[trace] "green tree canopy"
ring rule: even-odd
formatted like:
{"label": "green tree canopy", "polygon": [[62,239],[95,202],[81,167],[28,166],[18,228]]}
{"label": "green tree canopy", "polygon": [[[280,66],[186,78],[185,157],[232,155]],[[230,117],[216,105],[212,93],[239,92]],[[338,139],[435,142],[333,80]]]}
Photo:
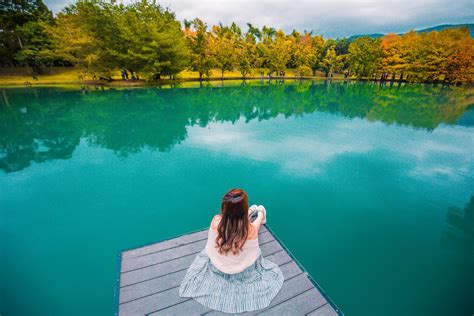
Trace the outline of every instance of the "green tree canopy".
{"label": "green tree canopy", "polygon": [[356,76],[360,78],[366,77],[372,77],[380,68],[383,55],[383,51],[380,39],[373,39],[367,36],[357,39],[349,45],[349,53],[348,57],[350,65],[352,71]]}

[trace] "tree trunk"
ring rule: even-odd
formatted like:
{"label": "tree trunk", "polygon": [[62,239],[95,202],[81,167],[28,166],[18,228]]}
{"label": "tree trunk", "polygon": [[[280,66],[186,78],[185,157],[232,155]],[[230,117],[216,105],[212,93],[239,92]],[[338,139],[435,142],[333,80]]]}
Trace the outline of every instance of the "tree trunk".
{"label": "tree trunk", "polygon": [[9,107],[10,107],[10,105],[6,94],[4,90],[2,90],[3,97],[6,105]]}
{"label": "tree trunk", "polygon": [[21,50],[23,49],[23,45],[20,37],[18,34],[16,34],[19,45]]}
{"label": "tree trunk", "polygon": [[221,72],[221,80],[225,79],[224,78],[224,70],[222,67]]}

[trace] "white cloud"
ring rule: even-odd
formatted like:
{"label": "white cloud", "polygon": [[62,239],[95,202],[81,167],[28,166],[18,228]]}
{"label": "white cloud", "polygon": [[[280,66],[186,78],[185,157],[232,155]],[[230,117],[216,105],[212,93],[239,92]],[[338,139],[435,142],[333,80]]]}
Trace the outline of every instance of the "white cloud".
{"label": "white cloud", "polygon": [[330,167],[330,163],[336,158],[352,154],[364,154],[393,153],[392,157],[388,156],[384,159],[399,159],[408,165],[407,175],[411,177],[430,179],[441,177],[450,181],[465,180],[474,174],[474,128],[442,125],[432,132],[399,126],[387,126],[380,122],[369,122],[363,119],[347,119],[322,113],[314,113],[303,118],[294,118],[286,119],[279,117],[273,120],[260,122],[252,121],[246,125],[242,119],[235,124],[225,123],[211,123],[206,128],[194,127],[188,129],[188,138],[183,145],[262,162],[268,162],[278,165],[283,173],[301,177],[312,177],[316,174],[323,173]]}
{"label": "white cloud", "polygon": [[[312,30],[316,33],[331,37],[346,36],[357,34],[399,32],[448,23],[465,23],[474,21],[474,6],[472,0],[417,0],[379,1],[371,0],[327,0],[321,1],[299,0],[262,0],[258,1],[242,0],[164,0],[159,3],[172,9],[180,20],[199,17],[210,25],[220,23],[229,24],[234,21],[245,29],[247,21],[259,27],[265,25],[283,29],[288,32],[294,29],[301,30]],[[47,4],[56,12],[73,0],[46,0]]]}
{"label": "white cloud", "polygon": [[368,1],[352,0],[318,1],[299,0],[289,1],[271,1],[205,0],[197,2],[190,0],[177,0],[165,2],[176,12],[178,18],[183,19],[201,18],[209,24],[215,24],[221,21],[227,25],[233,21],[242,26],[249,22],[260,27],[266,24],[289,32],[293,29],[302,30],[311,30],[329,36],[344,36],[362,33],[389,32],[393,31],[397,32],[406,31],[412,28],[426,27],[449,22],[461,22],[472,21],[474,15],[472,1],[447,1],[443,0],[433,1],[422,0],[418,1]]}

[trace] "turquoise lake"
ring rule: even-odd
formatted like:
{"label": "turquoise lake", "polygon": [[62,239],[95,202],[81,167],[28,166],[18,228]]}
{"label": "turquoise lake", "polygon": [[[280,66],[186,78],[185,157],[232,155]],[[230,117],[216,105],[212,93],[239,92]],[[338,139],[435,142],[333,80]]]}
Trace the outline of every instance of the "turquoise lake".
{"label": "turquoise lake", "polygon": [[474,89],[470,87],[342,82],[269,82],[251,81],[160,87],[121,89],[85,87],[0,89],[0,315],[111,315],[115,307],[114,291],[119,251],[206,227],[219,209],[221,196],[230,188],[240,187],[248,191],[250,203],[265,204],[268,214],[268,224],[346,315],[472,315],[474,311]]}

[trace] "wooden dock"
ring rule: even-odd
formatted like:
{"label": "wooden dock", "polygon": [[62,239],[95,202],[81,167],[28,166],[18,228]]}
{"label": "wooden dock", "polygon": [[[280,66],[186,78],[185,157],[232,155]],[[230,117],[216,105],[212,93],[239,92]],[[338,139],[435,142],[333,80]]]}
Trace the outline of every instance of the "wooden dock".
{"label": "wooden dock", "polygon": [[[116,299],[116,315],[124,316],[133,315],[230,315],[225,313],[214,311],[198,303],[192,299],[179,297],[178,292],[181,281],[194,258],[204,248],[207,238],[207,229],[199,231],[131,250],[120,252],[120,266],[117,278]],[[242,313],[242,315],[253,315],[257,314],[268,315],[344,315],[324,293],[315,281],[307,274],[303,268],[274,234],[266,226],[262,226],[259,235],[260,247],[264,257],[279,265],[285,279],[282,289],[267,308],[250,313]]]}

